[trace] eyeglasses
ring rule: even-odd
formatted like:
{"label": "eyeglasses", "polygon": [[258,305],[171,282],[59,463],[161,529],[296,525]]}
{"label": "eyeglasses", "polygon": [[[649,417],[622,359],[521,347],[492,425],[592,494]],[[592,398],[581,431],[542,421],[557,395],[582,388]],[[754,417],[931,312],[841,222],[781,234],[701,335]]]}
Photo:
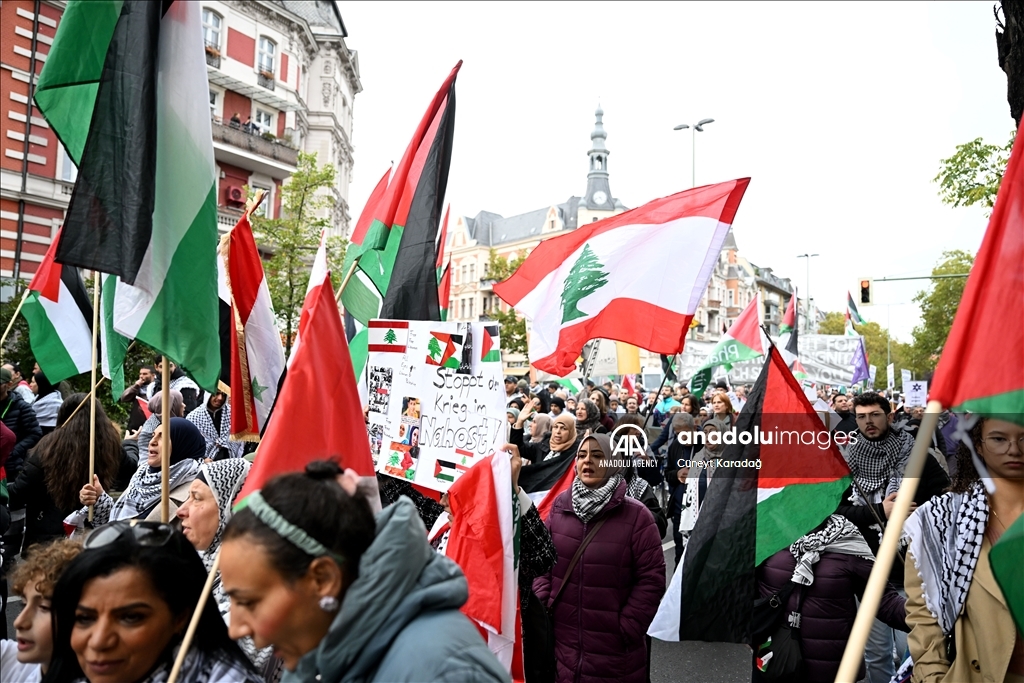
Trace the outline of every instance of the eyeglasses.
{"label": "eyeglasses", "polygon": [[139,546],[148,547],[159,547],[167,544],[174,534],[173,529],[170,525],[161,523],[135,520],[125,520],[112,523],[99,528],[89,535],[83,545],[84,549],[94,549],[109,545],[122,537],[128,537]]}
{"label": "eyeglasses", "polygon": [[[1004,436],[992,436],[981,439],[985,445],[987,451],[994,455],[1002,455],[1008,453],[1012,441]],[[1020,436],[1015,442],[1017,444],[1018,452],[1024,453],[1024,436]]]}
{"label": "eyeglasses", "polygon": [[886,417],[885,413],[877,411],[865,414],[863,413],[856,415],[855,420],[860,421],[875,420]]}

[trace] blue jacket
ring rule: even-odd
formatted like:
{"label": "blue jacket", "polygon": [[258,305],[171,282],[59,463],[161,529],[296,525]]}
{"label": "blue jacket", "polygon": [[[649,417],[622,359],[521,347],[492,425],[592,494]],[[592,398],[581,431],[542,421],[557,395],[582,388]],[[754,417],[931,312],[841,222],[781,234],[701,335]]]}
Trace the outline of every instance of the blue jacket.
{"label": "blue jacket", "polygon": [[468,600],[468,583],[456,563],[434,552],[427,541],[426,530],[413,503],[404,497],[377,514],[376,537],[361,559],[359,575],[342,598],[342,607],[319,647],[302,658],[294,672],[286,672],[283,683],[318,680],[325,683],[384,681],[392,683],[419,681],[462,681],[488,683],[510,680],[508,675],[490,651],[472,622],[458,610]]}

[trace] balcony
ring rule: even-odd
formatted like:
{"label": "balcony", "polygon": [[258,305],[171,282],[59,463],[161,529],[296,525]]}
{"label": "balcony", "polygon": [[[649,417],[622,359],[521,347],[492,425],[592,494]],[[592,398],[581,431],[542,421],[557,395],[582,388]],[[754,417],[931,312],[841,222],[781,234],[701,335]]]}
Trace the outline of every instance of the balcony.
{"label": "balcony", "polygon": [[261,72],[257,74],[257,84],[260,86],[269,90],[275,90],[275,80],[273,76],[268,76]]}
{"label": "balcony", "polygon": [[218,232],[222,234],[227,232],[233,228],[241,217],[243,212],[239,210],[235,210],[224,207],[218,207],[217,224],[218,228]]}
{"label": "balcony", "polygon": [[217,158],[250,170],[266,173],[272,177],[282,179],[292,174],[297,164],[297,151],[278,139],[266,139],[260,135],[248,132],[242,129],[223,124],[215,119],[211,122],[212,136]]}
{"label": "balcony", "polygon": [[219,45],[205,41],[204,48],[205,48],[206,60],[207,65],[214,68],[220,68],[221,56],[219,48]]}

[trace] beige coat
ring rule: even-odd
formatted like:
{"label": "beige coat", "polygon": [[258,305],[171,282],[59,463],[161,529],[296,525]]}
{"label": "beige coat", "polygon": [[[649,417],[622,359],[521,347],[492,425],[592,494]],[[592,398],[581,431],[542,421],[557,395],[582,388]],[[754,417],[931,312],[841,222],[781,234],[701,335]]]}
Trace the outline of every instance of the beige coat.
{"label": "beige coat", "polygon": [[964,609],[955,626],[956,657],[952,665],[946,661],[944,638],[940,627],[925,605],[920,577],[913,557],[908,552],[905,571],[907,623],[912,629],[908,638],[908,646],[914,662],[913,683],[1000,683],[1004,681],[1015,643],[1017,631],[1004,597],[992,573],[988,558],[991,545],[986,535]]}

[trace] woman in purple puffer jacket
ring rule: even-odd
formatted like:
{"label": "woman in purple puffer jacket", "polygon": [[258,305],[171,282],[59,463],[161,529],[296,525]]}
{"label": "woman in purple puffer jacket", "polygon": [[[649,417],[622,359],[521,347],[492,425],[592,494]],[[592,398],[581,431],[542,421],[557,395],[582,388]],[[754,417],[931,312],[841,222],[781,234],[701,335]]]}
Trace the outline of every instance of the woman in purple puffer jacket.
{"label": "woman in purple puffer jacket", "polygon": [[[647,647],[645,634],[655,614],[665,587],[665,562],[657,527],[651,512],[640,502],[627,497],[621,467],[612,466],[609,436],[600,433],[583,439],[576,456],[576,477],[570,490],[557,496],[547,523],[559,557],[551,572],[534,580],[534,592],[552,611],[558,682],[618,681],[642,683],[647,680]],[[585,549],[570,575],[566,577],[568,566],[586,536],[602,519],[604,523]],[[551,604],[561,587],[557,602]]]}
{"label": "woman in purple puffer jacket", "polygon": [[[804,666],[802,681],[806,683],[830,683],[834,681],[857,613],[856,598],[861,598],[875,559],[857,527],[844,517],[832,514],[822,525],[764,561],[757,569],[760,595],[766,597],[781,592],[790,580],[797,584],[787,603],[787,615],[800,605],[801,622],[799,640]],[[888,583],[878,611],[878,618],[892,628],[907,632],[905,598]]]}

